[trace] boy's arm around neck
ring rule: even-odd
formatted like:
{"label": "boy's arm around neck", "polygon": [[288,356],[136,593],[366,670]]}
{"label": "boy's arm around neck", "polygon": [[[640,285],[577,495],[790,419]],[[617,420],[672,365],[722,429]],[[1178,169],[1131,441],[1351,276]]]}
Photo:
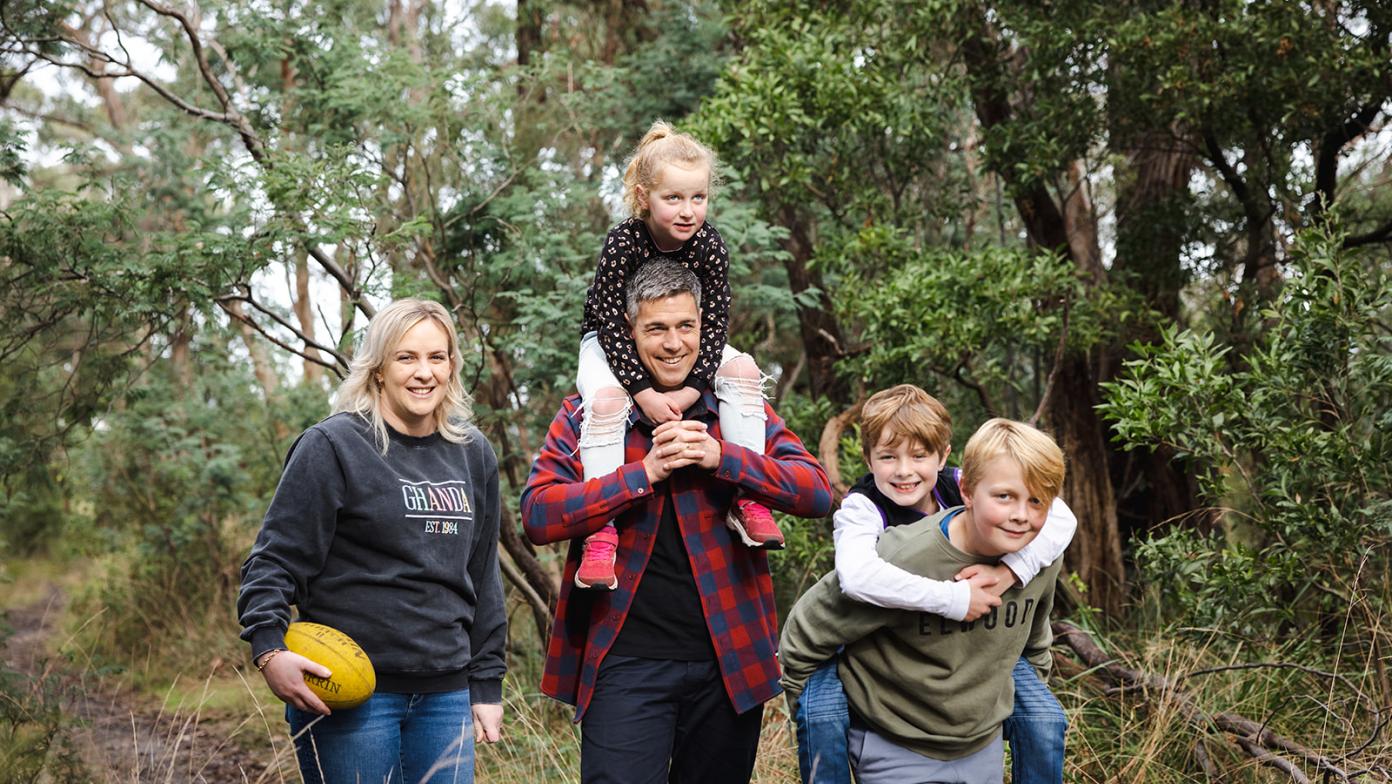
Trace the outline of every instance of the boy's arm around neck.
{"label": "boy's arm around neck", "polygon": [[883,518],[874,503],[862,493],[848,494],[834,515],[834,551],[836,575],[842,592],[853,600],[887,608],[934,613],[958,621],[964,620],[970,601],[970,588],[966,583],[931,579],[912,573],[889,562],[878,551],[876,545],[884,529]]}

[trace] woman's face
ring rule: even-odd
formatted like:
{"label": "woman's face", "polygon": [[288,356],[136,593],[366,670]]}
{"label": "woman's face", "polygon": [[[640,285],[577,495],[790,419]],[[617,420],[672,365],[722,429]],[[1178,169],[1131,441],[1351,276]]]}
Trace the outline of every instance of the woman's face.
{"label": "woman's face", "polygon": [[399,432],[414,436],[430,435],[436,430],[435,411],[444,401],[446,387],[453,371],[447,333],[433,318],[425,318],[408,330],[387,358],[385,365],[378,372],[378,380],[382,387],[381,412],[387,423]]}

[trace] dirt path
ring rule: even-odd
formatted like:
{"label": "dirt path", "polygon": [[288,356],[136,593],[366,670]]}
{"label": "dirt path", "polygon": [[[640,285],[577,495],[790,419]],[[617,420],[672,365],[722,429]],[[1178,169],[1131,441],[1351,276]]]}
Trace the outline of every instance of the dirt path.
{"label": "dirt path", "polygon": [[65,660],[47,655],[65,599],[61,590],[53,586],[42,600],[5,614],[5,620],[13,631],[3,647],[5,667],[56,686],[61,695],[63,716],[68,719],[65,737],[78,752],[91,778],[98,782],[190,784],[281,782],[274,772],[262,778],[268,763],[228,740],[233,727],[223,727],[221,721],[210,725],[201,717],[180,711],[162,712],[142,708],[128,691],[98,679],[90,673],[70,671]]}

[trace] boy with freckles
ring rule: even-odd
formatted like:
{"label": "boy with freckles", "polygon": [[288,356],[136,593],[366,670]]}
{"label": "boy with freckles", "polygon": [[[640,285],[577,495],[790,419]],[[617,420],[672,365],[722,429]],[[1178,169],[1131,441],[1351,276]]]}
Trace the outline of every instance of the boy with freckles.
{"label": "boy with freckles", "polygon": [[[847,746],[852,768],[861,784],[940,781],[997,784],[1003,780],[1002,725],[1015,707],[1013,665],[1022,655],[1042,679],[1049,672],[1050,615],[1060,560],[1055,560],[1025,586],[1012,586],[1001,595],[999,605],[974,621],[953,621],[940,614],[877,607],[847,598],[831,573],[800,598],[784,626],[780,646],[784,688],[795,713],[809,676],[840,649],[838,670],[852,714]],[[1061,452],[1052,439],[1027,424],[994,418],[977,430],[965,448],[961,480],[962,505],[944,509],[917,522],[891,528],[879,539],[878,552],[891,564],[911,574],[944,581],[975,565],[994,565],[1033,542],[1045,524],[1049,506],[1061,488],[1065,471]]]}

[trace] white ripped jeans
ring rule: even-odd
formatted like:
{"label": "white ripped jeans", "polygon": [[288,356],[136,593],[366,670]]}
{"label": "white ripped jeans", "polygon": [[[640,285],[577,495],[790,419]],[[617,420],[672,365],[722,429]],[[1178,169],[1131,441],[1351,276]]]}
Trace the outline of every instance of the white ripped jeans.
{"label": "white ripped jeans", "polygon": [[[624,463],[624,439],[628,416],[634,403],[612,372],[595,332],[589,332],[581,340],[576,384],[583,401],[583,415],[579,450],[585,480],[617,471]],[[766,416],[763,392],[763,376],[749,355],[735,350],[727,344],[723,350],[720,367],[715,378],[715,394],[719,402],[718,417],[723,438],[760,454],[764,453]],[[735,362],[747,358],[748,363]]]}

